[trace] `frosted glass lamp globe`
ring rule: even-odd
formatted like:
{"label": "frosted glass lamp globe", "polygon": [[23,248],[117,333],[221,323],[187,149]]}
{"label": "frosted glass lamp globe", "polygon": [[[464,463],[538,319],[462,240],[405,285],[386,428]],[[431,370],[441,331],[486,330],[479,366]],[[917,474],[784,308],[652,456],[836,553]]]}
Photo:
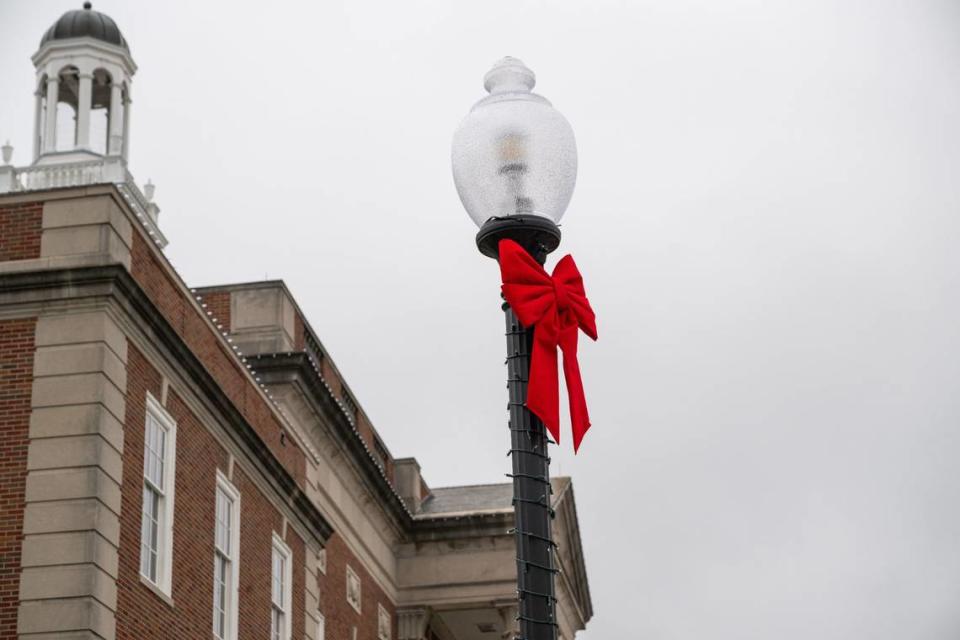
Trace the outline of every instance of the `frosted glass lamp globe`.
{"label": "frosted glass lamp globe", "polygon": [[518,59],[507,57],[498,62],[485,76],[484,87],[490,94],[476,103],[455,132],[452,145],[452,165],[454,181],[463,205],[474,222],[480,226],[492,218],[534,215],[559,223],[570,201],[576,181],[577,153],[573,130],[565,118],[545,98],[531,92],[535,84],[535,74]]}

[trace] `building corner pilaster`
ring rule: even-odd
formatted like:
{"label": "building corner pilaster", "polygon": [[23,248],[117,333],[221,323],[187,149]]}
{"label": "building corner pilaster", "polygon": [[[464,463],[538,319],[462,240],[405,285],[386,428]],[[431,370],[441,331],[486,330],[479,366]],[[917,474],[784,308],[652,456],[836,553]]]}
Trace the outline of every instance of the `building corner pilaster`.
{"label": "building corner pilaster", "polygon": [[22,639],[71,638],[115,639],[116,621],[119,531],[121,505],[123,426],[125,412],[127,339],[106,309],[41,314],[37,320],[22,547],[22,570],[19,591],[18,637]]}

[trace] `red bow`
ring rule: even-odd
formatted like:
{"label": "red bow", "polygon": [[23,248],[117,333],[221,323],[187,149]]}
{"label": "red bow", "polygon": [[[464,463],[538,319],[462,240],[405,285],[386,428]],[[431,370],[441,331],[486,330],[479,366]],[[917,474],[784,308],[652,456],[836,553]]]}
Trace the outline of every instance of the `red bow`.
{"label": "red bow", "polygon": [[551,276],[516,242],[505,238],[499,242],[499,261],[503,282],[502,289],[503,295],[523,326],[534,327],[534,344],[531,362],[527,400],[527,407],[543,421],[556,442],[560,442],[559,431],[559,392],[557,362],[557,346],[563,351],[563,367],[568,393],[575,452],[590,424],[577,357],[578,327],[594,340],[597,339],[595,316],[586,297],[582,278],[571,256],[567,255],[558,262]]}

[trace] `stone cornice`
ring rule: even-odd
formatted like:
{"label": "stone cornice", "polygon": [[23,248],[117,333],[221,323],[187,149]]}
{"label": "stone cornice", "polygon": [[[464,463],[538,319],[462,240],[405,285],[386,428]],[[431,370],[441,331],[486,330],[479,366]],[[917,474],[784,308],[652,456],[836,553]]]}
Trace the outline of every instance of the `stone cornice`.
{"label": "stone cornice", "polygon": [[[266,444],[223,391],[199,359],[184,342],[155,306],[146,293],[122,265],[110,265],[77,268],[0,272],[0,305],[37,303],[66,298],[81,300],[94,296],[109,296],[158,337],[179,363],[185,376],[193,382],[215,411],[230,426],[237,442],[272,485],[302,527],[323,545],[333,532],[331,526],[292,476],[270,452]],[[58,290],[56,296],[51,296],[51,290]]]}
{"label": "stone cornice", "polygon": [[253,359],[257,373],[267,384],[296,383],[302,387],[308,400],[319,415],[323,416],[331,427],[332,434],[352,458],[366,486],[378,496],[384,509],[395,521],[411,541],[424,542],[468,537],[508,535],[508,529],[513,526],[513,510],[497,510],[451,514],[411,515],[400,497],[384,475],[382,469],[353,426],[336,404],[336,399],[320,375],[311,364],[309,357],[304,352],[289,352],[261,356]]}
{"label": "stone cornice", "polygon": [[419,543],[449,540],[461,540],[467,537],[491,537],[506,536],[513,537],[511,529],[514,525],[514,513],[511,509],[500,511],[485,511],[452,515],[442,515],[416,516],[412,524],[411,533],[412,541]]}
{"label": "stone cornice", "polygon": [[31,57],[33,64],[38,68],[57,55],[78,53],[101,57],[105,60],[114,59],[109,61],[122,64],[127,74],[132,76],[137,70],[137,66],[129,52],[122,47],[88,36],[77,38],[72,38],[68,40],[53,40],[46,43],[37,50]]}
{"label": "stone cornice", "polygon": [[[369,426],[382,446],[389,452],[389,448],[384,440],[377,431],[376,427],[365,410],[359,396],[353,391],[345,377],[340,371],[332,355],[310,323],[309,319],[300,306],[298,300],[289,289],[285,281],[281,279],[256,281],[195,287],[190,290],[201,296],[211,293],[218,292],[234,293],[233,292],[262,289],[268,287],[278,287],[289,299],[304,327],[305,336],[316,344],[327,366],[331,368],[341,386],[348,394],[357,407],[359,413],[363,414]],[[273,353],[267,356],[272,357]]]}
{"label": "stone cornice", "polygon": [[306,396],[315,412],[325,418],[327,423],[332,426],[332,434],[344,450],[349,453],[365,484],[379,499],[386,512],[403,529],[409,529],[411,516],[404,503],[386,477],[382,468],[376,461],[372,453],[339,406],[330,388],[313,365],[305,352],[289,352],[248,358],[264,383],[297,382],[303,387]]}
{"label": "stone cornice", "polygon": [[[564,481],[554,502],[555,507],[561,512],[567,529],[563,534],[568,539],[567,548],[573,566],[561,575],[561,579],[567,584],[575,601],[577,612],[584,625],[592,618],[593,612],[592,602],[583,551],[572,481],[567,477],[557,479]],[[554,539],[559,538],[555,530]]]}

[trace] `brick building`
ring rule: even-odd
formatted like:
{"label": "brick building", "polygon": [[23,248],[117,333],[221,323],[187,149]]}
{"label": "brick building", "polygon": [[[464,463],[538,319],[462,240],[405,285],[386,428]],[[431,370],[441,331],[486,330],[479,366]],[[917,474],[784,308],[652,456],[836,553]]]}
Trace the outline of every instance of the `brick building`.
{"label": "brick building", "polygon": [[[479,640],[512,637],[517,609],[511,488],[508,484],[440,488],[428,486],[415,458],[394,458],[286,287],[279,281],[190,289],[169,263],[149,184],[141,192],[127,168],[131,87],[136,65],[115,22],[87,6],[64,14],[45,34],[33,60],[37,72],[33,164],[15,169],[6,148],[0,177],[0,638],[61,639],[166,638],[386,640]],[[592,615],[572,485],[566,477],[553,482],[559,638],[571,640]]]}

